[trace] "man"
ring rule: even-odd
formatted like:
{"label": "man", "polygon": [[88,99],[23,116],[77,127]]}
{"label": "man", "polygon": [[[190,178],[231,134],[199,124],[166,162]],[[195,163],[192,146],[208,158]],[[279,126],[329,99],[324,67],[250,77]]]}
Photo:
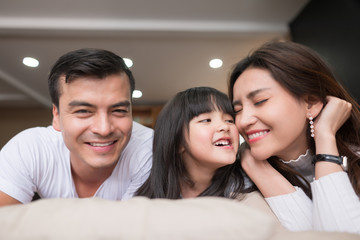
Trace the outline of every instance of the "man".
{"label": "man", "polygon": [[49,89],[53,104],[53,121],[52,126],[27,129],[16,136],[7,143],[0,152],[0,206],[17,203],[26,203],[31,201],[35,192],[42,198],[75,198],[98,197],[114,200],[129,199],[147,178],[151,167],[153,130],[132,121],[131,98],[134,87],[134,79],[131,72],[120,57],[109,51],[94,49],[80,49],[66,54],[57,61],[51,70],[48,81]]}

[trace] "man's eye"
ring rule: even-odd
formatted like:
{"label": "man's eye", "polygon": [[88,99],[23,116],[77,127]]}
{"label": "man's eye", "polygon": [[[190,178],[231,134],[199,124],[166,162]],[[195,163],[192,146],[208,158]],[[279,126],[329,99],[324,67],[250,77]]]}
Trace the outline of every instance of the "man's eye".
{"label": "man's eye", "polygon": [[114,112],[121,113],[128,113],[128,110],[126,109],[115,109]]}
{"label": "man's eye", "polygon": [[83,109],[79,109],[81,110],[76,110],[75,113],[78,114],[83,114],[90,113],[90,111]]}
{"label": "man's eye", "polygon": [[265,100],[258,101],[253,105],[259,105],[267,101],[269,99],[263,99]]}

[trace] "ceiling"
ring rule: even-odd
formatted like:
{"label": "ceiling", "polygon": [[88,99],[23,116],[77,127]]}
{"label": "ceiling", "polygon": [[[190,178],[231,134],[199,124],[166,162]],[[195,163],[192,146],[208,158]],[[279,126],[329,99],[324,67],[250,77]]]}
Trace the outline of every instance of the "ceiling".
{"label": "ceiling", "polygon": [[[226,92],[226,80],[232,66],[255,48],[268,40],[289,38],[288,24],[309,1],[305,0],[147,0],[66,0],[59,1],[46,0],[0,0],[0,107],[52,107],[47,88],[47,77],[53,63],[63,54],[71,50],[87,47],[108,49],[123,57],[131,58],[135,64],[131,68],[135,78],[136,88],[143,92],[143,98],[133,100],[135,104],[163,104],[178,92],[187,88],[197,86],[210,86]],[[36,57],[40,62],[39,68],[30,68],[23,65],[21,60],[27,56]],[[224,63],[220,69],[210,69],[208,63],[212,58],[221,58]]]}

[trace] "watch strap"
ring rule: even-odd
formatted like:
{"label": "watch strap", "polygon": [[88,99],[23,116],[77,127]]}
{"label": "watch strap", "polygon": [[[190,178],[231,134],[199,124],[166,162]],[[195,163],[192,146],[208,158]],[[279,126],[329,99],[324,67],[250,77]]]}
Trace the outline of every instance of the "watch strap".
{"label": "watch strap", "polygon": [[315,155],[312,161],[313,164],[316,165],[314,164],[320,161],[323,161],[335,163],[341,166],[345,170],[347,170],[347,157],[345,156],[340,156],[325,154],[319,154]]}

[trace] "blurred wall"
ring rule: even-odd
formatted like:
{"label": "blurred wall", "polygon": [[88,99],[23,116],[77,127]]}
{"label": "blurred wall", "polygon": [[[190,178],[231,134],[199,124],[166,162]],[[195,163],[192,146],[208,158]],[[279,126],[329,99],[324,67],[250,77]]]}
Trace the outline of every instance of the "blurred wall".
{"label": "blurred wall", "polygon": [[52,120],[52,116],[51,109],[45,108],[0,108],[0,150],[4,146],[6,142],[12,138],[15,135],[21,131],[28,128],[38,126],[46,126],[50,125]]}
{"label": "blurred wall", "polygon": [[320,54],[329,64],[338,78],[345,86],[356,100],[360,103],[360,69],[358,61],[360,53],[360,0],[311,0],[290,24],[290,29],[292,40],[296,42],[301,43],[308,46]]}

